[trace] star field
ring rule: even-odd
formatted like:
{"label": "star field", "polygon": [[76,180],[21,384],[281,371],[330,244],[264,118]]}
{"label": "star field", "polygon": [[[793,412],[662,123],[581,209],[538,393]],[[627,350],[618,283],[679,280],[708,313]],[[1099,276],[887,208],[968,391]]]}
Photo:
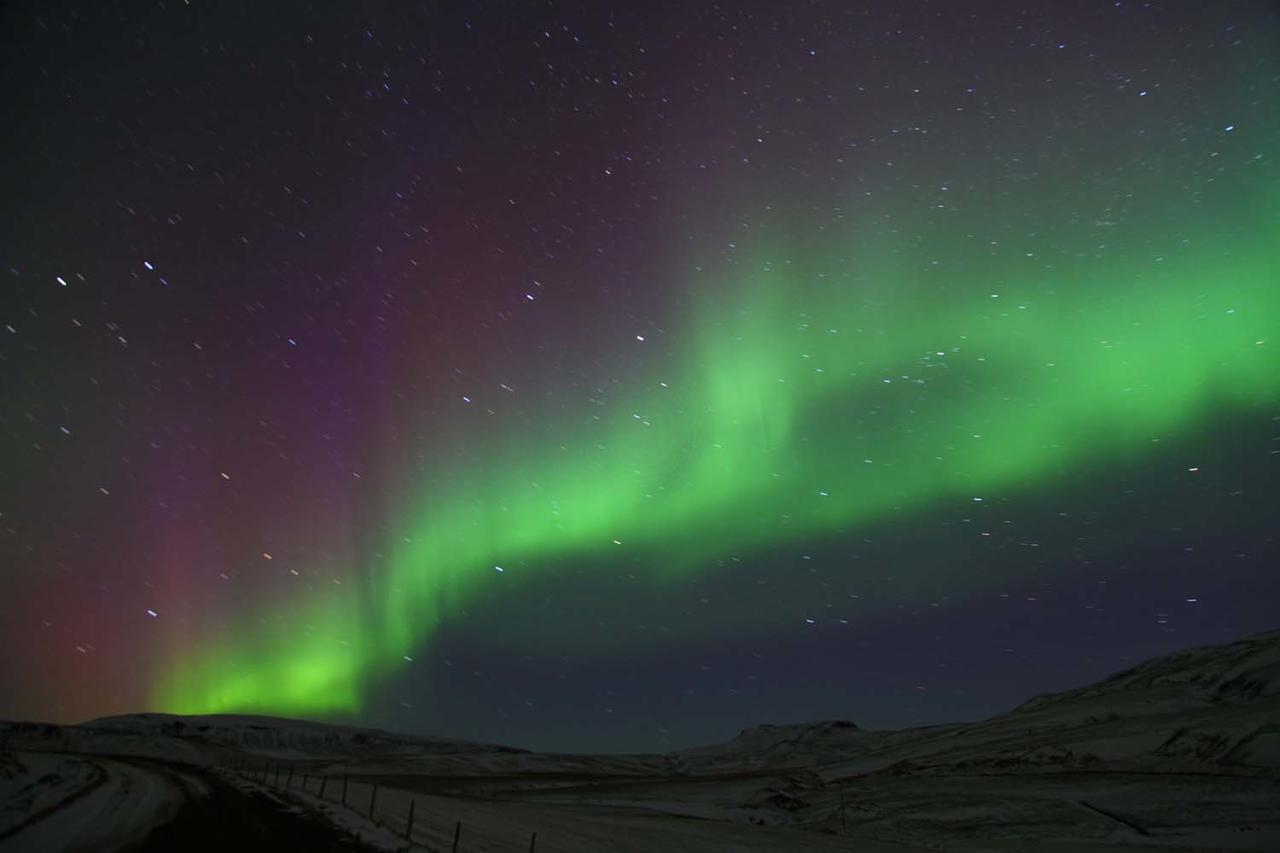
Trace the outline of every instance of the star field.
{"label": "star field", "polygon": [[554,749],[652,750],[722,739],[752,723],[838,717],[885,728],[979,717],[1166,651],[1275,627],[1280,394],[1280,13],[1259,3],[804,4],[366,5],[358,11],[290,2],[263,9],[193,2],[131,6],[16,3],[0,11],[4,82],[14,106],[4,150],[3,298],[0,302],[0,588],[3,598],[0,716],[66,721],[135,710],[284,713]]}

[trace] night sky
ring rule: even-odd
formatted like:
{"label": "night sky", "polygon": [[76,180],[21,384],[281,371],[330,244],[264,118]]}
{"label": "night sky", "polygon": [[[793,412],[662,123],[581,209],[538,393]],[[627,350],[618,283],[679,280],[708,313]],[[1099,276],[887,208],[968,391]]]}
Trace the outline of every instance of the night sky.
{"label": "night sky", "polygon": [[874,728],[982,718],[1040,692],[1077,686],[1156,654],[1278,627],[1280,560],[1280,8],[1272,2],[1153,2],[333,3],[27,3],[0,8],[0,71],[6,108],[0,152],[0,717],[69,721],[133,711],[274,713],[562,750],[658,750],[721,740],[752,724],[840,717]]}

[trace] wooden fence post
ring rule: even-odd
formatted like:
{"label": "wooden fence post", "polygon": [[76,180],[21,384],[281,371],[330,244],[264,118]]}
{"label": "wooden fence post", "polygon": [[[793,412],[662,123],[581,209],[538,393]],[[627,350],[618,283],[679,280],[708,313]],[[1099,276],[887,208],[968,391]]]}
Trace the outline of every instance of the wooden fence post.
{"label": "wooden fence post", "polygon": [[378,790],[378,785],[375,783],[372,790],[369,811],[369,816],[370,820],[373,820],[375,811],[376,798]]}
{"label": "wooden fence post", "polygon": [[457,853],[459,844],[462,825],[461,821],[457,821],[455,829],[455,833],[452,846],[452,853]]}
{"label": "wooden fence post", "polygon": [[327,783],[328,776],[320,776],[321,782],[319,792],[319,797],[323,799],[325,790]]}
{"label": "wooden fence post", "polygon": [[839,788],[840,800],[841,821],[842,827],[842,834],[847,834],[847,827],[845,813],[845,806],[844,787],[842,782]]}
{"label": "wooden fence post", "polygon": [[305,793],[307,789],[308,778],[308,774],[303,774],[302,785],[302,789]]}
{"label": "wooden fence post", "polygon": [[345,807],[347,799],[348,781],[348,776],[344,773],[343,781],[342,798],[341,802]]}
{"label": "wooden fence post", "polygon": [[281,766],[278,763],[275,768],[274,784],[278,788],[280,781]]}
{"label": "wooden fence post", "polygon": [[416,800],[411,799],[406,832],[406,838],[411,841],[412,839],[413,828],[415,813]]}
{"label": "wooden fence post", "polygon": [[537,834],[536,830],[532,834],[530,846],[530,853],[535,853]]}

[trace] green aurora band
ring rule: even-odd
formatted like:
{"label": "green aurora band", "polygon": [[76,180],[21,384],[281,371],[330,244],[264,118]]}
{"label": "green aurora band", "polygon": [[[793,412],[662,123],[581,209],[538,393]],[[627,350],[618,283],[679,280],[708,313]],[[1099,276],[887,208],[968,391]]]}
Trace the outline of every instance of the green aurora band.
{"label": "green aurora band", "polygon": [[153,706],[171,712],[345,713],[358,711],[370,686],[393,675],[458,608],[493,589],[494,566],[518,564],[528,571],[571,556],[609,560],[621,543],[646,553],[654,582],[705,570],[730,548],[761,548],[806,536],[835,535],[897,510],[1051,483],[1081,466],[1160,451],[1156,442],[1225,412],[1254,413],[1276,403],[1280,382],[1280,231],[1271,198],[1255,187],[1251,198],[1236,198],[1216,234],[1203,227],[1158,259],[1149,242],[1108,235],[1126,251],[1062,253],[1053,264],[1018,251],[996,256],[986,240],[946,245],[931,256],[851,238],[839,251],[814,252],[776,245],[739,259],[715,285],[696,284],[702,302],[669,371],[633,382],[639,392],[584,412],[575,424],[543,422],[544,434],[506,435],[500,450],[468,447],[396,524],[372,584],[353,595],[349,584],[235,630],[177,659],[154,685]]}

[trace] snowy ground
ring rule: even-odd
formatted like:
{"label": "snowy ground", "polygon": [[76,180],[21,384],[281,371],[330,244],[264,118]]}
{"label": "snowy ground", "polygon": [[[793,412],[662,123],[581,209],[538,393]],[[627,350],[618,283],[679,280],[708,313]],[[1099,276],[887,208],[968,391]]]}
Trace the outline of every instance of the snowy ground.
{"label": "snowy ground", "polygon": [[105,851],[123,849],[144,839],[154,827],[172,819],[186,802],[203,797],[208,789],[198,776],[177,771],[162,771],[111,758],[54,754],[18,753],[9,757],[20,769],[5,782],[0,845],[6,849],[40,851],[92,849]]}
{"label": "snowy ground", "polygon": [[1168,656],[1082,689],[1033,699],[1014,711],[979,723],[896,731],[865,731],[845,721],[755,727],[724,744],[660,755],[559,755],[274,718],[134,715],[74,727],[10,724],[0,730],[0,850],[124,849],[144,838],[140,851],[252,849],[251,837],[269,849],[408,849],[449,851],[461,823],[459,853],[531,850],[565,853],[767,851],[1099,851],[1280,851],[1280,632],[1238,643]]}
{"label": "snowy ground", "polygon": [[246,790],[260,790],[339,825],[377,850],[404,850],[408,843],[410,803],[414,812],[412,839],[415,849],[451,850],[455,833],[459,834],[459,850],[480,853],[525,853],[533,847],[540,853],[586,853],[590,851],[697,853],[748,853],[791,850],[834,851],[864,851],[868,853],[922,853],[926,848],[782,828],[767,829],[750,825],[691,819],[663,811],[634,806],[594,807],[557,807],[504,800],[436,796],[380,784],[375,799],[373,782],[348,782],[345,806],[342,802],[342,778],[329,777],[321,799],[318,778],[309,777],[305,791],[298,776],[293,787],[277,786],[271,773],[266,783],[243,777],[236,783]]}

